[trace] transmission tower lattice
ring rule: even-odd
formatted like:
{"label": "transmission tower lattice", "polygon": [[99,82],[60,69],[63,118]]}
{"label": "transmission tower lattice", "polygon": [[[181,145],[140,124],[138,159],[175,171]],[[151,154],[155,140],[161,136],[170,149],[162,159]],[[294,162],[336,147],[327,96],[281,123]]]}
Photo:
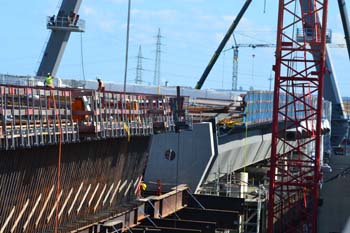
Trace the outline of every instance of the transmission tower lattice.
{"label": "transmission tower lattice", "polygon": [[160,74],[161,52],[161,32],[159,28],[158,30],[157,38],[156,49],[155,66],[154,74],[153,85],[158,86],[160,86]]}
{"label": "transmission tower lattice", "polygon": [[137,61],[136,76],[135,83],[138,84],[142,84],[143,80],[142,79],[142,69],[143,71],[142,64],[142,60],[143,58],[142,53],[142,49],[140,44],[139,49],[138,55],[137,57]]}
{"label": "transmission tower lattice", "polygon": [[273,90],[272,89],[272,80],[273,82],[272,74],[270,74],[270,76],[268,80],[269,80],[269,91]]}

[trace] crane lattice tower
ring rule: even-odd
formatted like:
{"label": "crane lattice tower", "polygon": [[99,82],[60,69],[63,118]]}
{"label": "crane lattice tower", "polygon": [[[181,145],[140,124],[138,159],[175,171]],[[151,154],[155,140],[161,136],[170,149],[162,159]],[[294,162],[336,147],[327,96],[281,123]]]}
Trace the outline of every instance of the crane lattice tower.
{"label": "crane lattice tower", "polygon": [[[319,185],[321,181],[320,165],[322,141],[321,133],[324,81],[326,70],[326,40],[328,0],[280,0],[277,33],[276,62],[273,68],[275,73],[271,152],[268,213],[268,233],[281,232],[287,233],[304,232],[317,233],[317,223],[319,199]],[[296,27],[300,32],[295,38],[292,33]],[[299,11],[296,6],[300,7]]]}

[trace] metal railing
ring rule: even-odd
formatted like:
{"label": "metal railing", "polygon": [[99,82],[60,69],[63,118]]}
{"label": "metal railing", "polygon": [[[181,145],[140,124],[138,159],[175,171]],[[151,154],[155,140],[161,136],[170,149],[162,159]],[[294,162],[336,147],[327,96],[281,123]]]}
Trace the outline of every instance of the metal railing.
{"label": "metal railing", "polygon": [[58,17],[52,16],[48,16],[47,19],[47,27],[48,29],[59,30],[64,30],[75,31],[84,32],[85,30],[85,20],[83,20],[76,17],[78,16],[73,17],[67,16],[62,16]]}
{"label": "metal railing", "polygon": [[[310,42],[315,41],[316,37],[317,37],[316,32],[313,28],[308,28],[304,27],[306,28],[297,28],[296,35],[297,42]],[[326,43],[332,43],[332,31],[331,29],[327,29],[326,34]]]}
{"label": "metal railing", "polygon": [[36,79],[28,78],[14,79],[15,83],[24,85],[0,84],[0,149],[15,149],[19,147],[30,147],[58,143],[60,133],[63,137],[63,142],[68,143],[93,137],[97,139],[121,137],[146,136],[156,133],[170,132],[175,130],[173,106],[175,96],[168,96],[145,94],[134,94],[109,91],[101,92],[89,89],[59,88],[52,89],[41,86],[35,86]]}
{"label": "metal railing", "polygon": [[51,90],[43,88],[0,85],[0,149],[15,149],[19,147],[28,147],[58,143],[61,133],[63,142],[74,142],[78,140],[78,127],[74,121],[73,123],[71,107],[72,98],[70,90]]}

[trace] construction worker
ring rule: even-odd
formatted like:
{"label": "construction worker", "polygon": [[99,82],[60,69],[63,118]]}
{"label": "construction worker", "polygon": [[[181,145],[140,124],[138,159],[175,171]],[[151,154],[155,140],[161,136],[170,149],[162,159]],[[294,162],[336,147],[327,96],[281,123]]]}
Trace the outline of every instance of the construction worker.
{"label": "construction worker", "polygon": [[45,81],[45,86],[50,88],[54,88],[53,81],[54,78],[53,77],[51,74],[52,73],[48,73],[46,78]]}
{"label": "construction worker", "polygon": [[102,80],[100,80],[102,79],[98,77],[96,78],[98,82],[98,87],[97,91],[102,92],[106,91],[105,90],[104,84]]}
{"label": "construction worker", "polygon": [[147,187],[146,183],[143,181],[141,181],[139,189],[139,197],[142,197],[140,198],[144,197],[144,192],[146,191]]}

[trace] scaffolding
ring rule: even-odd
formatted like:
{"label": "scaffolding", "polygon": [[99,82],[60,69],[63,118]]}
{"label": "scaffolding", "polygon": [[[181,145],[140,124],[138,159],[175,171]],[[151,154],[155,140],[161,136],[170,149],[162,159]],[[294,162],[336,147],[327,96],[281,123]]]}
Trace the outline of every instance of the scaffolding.
{"label": "scaffolding", "polygon": [[[239,232],[266,232],[266,218],[265,220],[267,203],[266,200],[266,193],[265,188],[263,184],[259,184],[258,187],[254,182],[249,182],[248,177],[248,173],[244,172],[237,173],[227,172],[222,172],[218,171],[220,172],[215,173],[215,180],[202,185],[198,192],[198,194],[226,197],[244,200],[243,203],[243,211],[239,217]],[[221,232],[231,232],[228,230],[224,230]]]}
{"label": "scaffolding", "polygon": [[14,149],[20,147],[29,147],[57,143],[59,139],[60,127],[62,130],[62,134],[64,142],[73,142],[77,141],[78,135],[78,127],[72,118],[72,110],[71,106],[72,98],[72,94],[70,90],[63,90],[59,89],[51,90],[43,88],[32,87],[6,86],[0,85],[0,149]]}
{"label": "scaffolding", "polygon": [[[147,136],[157,133],[170,132],[175,131],[175,119],[191,125],[187,117],[178,119],[175,112],[176,96],[168,96],[145,94],[136,94],[108,91],[101,92],[89,89],[59,88],[50,89],[45,87],[31,86],[24,86],[0,84],[0,150],[6,150],[27,147],[57,144],[61,133],[64,144],[85,140],[124,137],[129,138],[135,136]],[[188,104],[188,98],[181,97],[183,105]]]}

